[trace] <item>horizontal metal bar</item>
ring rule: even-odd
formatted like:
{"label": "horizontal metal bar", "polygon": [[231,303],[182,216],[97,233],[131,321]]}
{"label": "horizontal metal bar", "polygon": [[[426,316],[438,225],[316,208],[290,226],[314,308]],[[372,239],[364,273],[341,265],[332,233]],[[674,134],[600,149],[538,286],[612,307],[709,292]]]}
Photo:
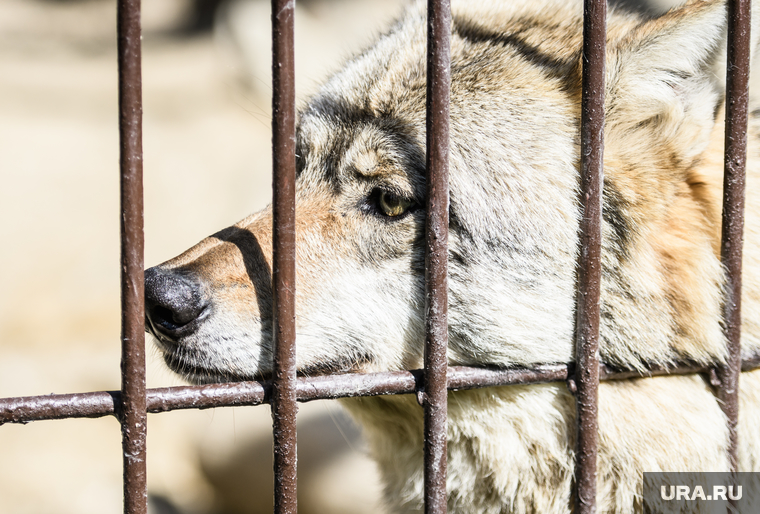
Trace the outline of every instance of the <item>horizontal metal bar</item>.
{"label": "horizontal metal bar", "polygon": [[[121,403],[121,394],[118,390],[82,393],[9,398],[0,399],[0,423],[25,423],[33,421],[75,418],[92,418],[118,414]],[[243,382],[147,389],[147,409],[150,414],[185,409],[205,409],[217,407],[261,405],[270,401],[272,384],[268,381]],[[317,400],[416,393],[423,388],[422,370],[365,374],[328,375],[315,377],[298,377],[296,386],[297,400],[303,402]],[[558,364],[527,368],[493,369],[458,366],[448,367],[448,390],[464,390],[498,386],[534,384],[566,381],[573,378],[573,365]],[[711,373],[713,367],[684,363],[668,367],[654,366],[644,371],[619,370],[600,364],[600,380],[621,380],[640,377]],[[760,354],[750,356],[742,361],[742,371],[760,370]]]}
{"label": "horizontal metal bar", "polygon": [[117,410],[121,405],[121,391],[102,391],[100,392],[93,392],[69,394],[53,394],[42,396],[16,397],[0,399],[0,424],[9,423],[23,423],[40,420],[49,420],[75,418],[99,417],[118,414]]}

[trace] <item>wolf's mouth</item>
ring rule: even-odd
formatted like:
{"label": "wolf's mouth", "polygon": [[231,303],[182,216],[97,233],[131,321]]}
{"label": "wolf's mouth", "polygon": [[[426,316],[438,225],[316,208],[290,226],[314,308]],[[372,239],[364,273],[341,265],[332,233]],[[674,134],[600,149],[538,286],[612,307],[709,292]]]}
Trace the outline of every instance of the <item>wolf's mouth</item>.
{"label": "wolf's mouth", "polygon": [[349,357],[349,356],[337,358],[329,361],[313,364],[300,368],[297,372],[298,376],[303,376],[308,377],[331,374],[354,373],[365,371],[366,366],[372,363],[373,359],[371,355],[365,353],[357,356]]}
{"label": "wolf's mouth", "polygon": [[[272,372],[268,370],[252,374],[248,373],[238,373],[229,369],[210,368],[193,362],[193,359],[176,352],[163,350],[163,357],[168,367],[191,383],[198,385],[223,382],[266,381],[272,379]],[[311,364],[298,369],[297,376],[302,377],[309,377],[333,374],[360,373],[365,371],[365,367],[373,361],[372,357],[366,353],[352,358],[348,357],[337,358],[328,361]]]}
{"label": "wolf's mouth", "polygon": [[173,371],[181,376],[186,380],[197,385],[222,382],[236,382],[258,380],[263,380],[263,377],[242,373],[237,373],[231,370],[207,367],[196,363],[190,358],[179,353],[162,348],[163,358],[168,367]]}

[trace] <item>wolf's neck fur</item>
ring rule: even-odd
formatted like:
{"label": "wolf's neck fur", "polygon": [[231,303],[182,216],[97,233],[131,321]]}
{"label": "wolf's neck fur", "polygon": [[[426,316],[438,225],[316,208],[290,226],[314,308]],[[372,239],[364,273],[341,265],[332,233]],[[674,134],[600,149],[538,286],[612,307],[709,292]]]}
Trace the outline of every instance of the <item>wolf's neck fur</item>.
{"label": "wolf's neck fur", "polygon": [[[564,383],[526,386],[511,386],[449,393],[448,414],[448,511],[453,514],[489,514],[504,513],[563,514],[570,513],[575,432],[574,400]],[[598,511],[618,514],[640,511],[641,477],[644,471],[727,470],[725,419],[711,390],[699,376],[677,376],[603,383],[600,387]],[[363,426],[370,453],[377,462],[383,479],[389,513],[423,512],[423,412],[412,395],[345,400],[344,404]]]}
{"label": "wolf's neck fur", "polygon": [[[571,434],[567,428],[573,426],[574,409],[564,384],[556,385],[518,386],[449,393],[448,413],[448,475],[449,511],[463,513],[535,512],[552,513],[565,512],[568,506],[572,469]],[[422,512],[423,505],[423,411],[412,396],[401,396],[354,399],[345,402],[346,406],[363,426],[370,452],[378,464],[385,486],[385,496],[390,512]],[[517,497],[515,505],[505,505],[504,500]]]}

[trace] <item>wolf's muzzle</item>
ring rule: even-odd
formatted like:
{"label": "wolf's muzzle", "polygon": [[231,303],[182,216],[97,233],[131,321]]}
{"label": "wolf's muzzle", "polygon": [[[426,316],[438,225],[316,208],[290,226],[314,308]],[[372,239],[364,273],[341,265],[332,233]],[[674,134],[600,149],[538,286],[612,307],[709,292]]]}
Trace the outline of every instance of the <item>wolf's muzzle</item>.
{"label": "wolf's muzzle", "polygon": [[146,330],[152,332],[160,341],[175,343],[183,336],[188,335],[196,330],[202,319],[206,317],[209,305],[202,295],[201,285],[197,279],[186,272],[175,270],[167,270],[157,266],[146,270],[145,275],[145,300]]}

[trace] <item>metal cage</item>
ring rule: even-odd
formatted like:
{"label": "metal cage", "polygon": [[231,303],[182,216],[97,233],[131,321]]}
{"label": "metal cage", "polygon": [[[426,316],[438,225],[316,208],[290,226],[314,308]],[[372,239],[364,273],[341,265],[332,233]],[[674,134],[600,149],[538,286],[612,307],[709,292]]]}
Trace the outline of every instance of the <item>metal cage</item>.
{"label": "metal cage", "polygon": [[606,0],[585,0],[581,137],[581,247],[578,269],[576,364],[539,366],[534,368],[488,369],[446,366],[449,106],[451,13],[449,0],[428,0],[427,116],[426,327],[424,370],[379,373],[297,377],[295,365],[295,182],[294,1],[272,0],[273,75],[274,293],[275,372],[272,381],[211,384],[146,390],[144,325],[141,58],[140,0],[118,0],[119,119],[121,148],[122,388],[118,391],[0,399],[0,423],[25,423],[29,421],[114,415],[122,425],[124,457],[124,513],[147,514],[146,450],[147,413],[271,403],[274,421],[275,487],[275,513],[296,513],[296,402],[358,396],[415,394],[425,413],[425,511],[432,513],[446,513],[446,438],[447,390],[566,381],[577,400],[578,429],[575,476],[575,513],[595,513],[597,441],[597,395],[599,381],[671,374],[710,373],[730,425],[730,464],[735,471],[737,464],[738,379],[741,370],[760,368],[760,356],[742,361],[740,349],[740,314],[742,237],[748,106],[750,0],[729,0],[727,98],[723,227],[721,253],[729,284],[724,312],[725,331],[730,344],[728,366],[713,369],[688,362],[666,368],[653,367],[643,372],[613,369],[599,362],[600,233],[602,210]]}

